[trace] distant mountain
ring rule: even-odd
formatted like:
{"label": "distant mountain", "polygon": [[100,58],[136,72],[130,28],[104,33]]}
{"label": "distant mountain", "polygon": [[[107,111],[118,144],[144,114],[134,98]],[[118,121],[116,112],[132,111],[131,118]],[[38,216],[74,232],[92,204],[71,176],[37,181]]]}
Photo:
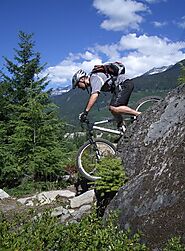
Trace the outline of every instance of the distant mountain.
{"label": "distant mountain", "polygon": [[[180,62],[185,66],[185,60],[183,60],[170,67],[166,70],[158,73],[148,74],[149,75],[144,74],[140,76],[133,79],[134,85],[135,86],[133,94],[131,96],[131,103],[133,99],[135,99],[133,102],[137,99],[136,96],[140,98],[144,95],[153,95],[157,93],[163,95],[163,93],[167,92],[177,86],[177,80],[179,76],[180,70]],[[78,114],[83,111],[90,95],[85,91],[77,89],[74,90],[72,89],[67,92],[56,96],[52,96],[53,101],[59,108],[59,112],[62,119],[73,124],[77,123]],[[110,100],[111,94],[109,93],[101,93],[97,103],[95,105],[90,114],[97,119],[99,117],[106,117],[108,113],[110,117],[111,116],[107,108]],[[101,112],[96,112],[99,110]]]}
{"label": "distant mountain", "polygon": [[182,63],[185,67],[185,60],[182,60],[174,65],[167,68],[167,70],[157,73],[150,74],[146,74],[146,73],[133,79],[135,86],[135,91],[152,90],[170,90],[176,87],[177,85],[177,80],[179,76],[181,67],[181,65]]}
{"label": "distant mountain", "polygon": [[165,71],[173,66],[174,65],[169,65],[169,66],[155,67],[143,74],[144,75],[150,75],[160,73]]}
{"label": "distant mountain", "polygon": [[51,95],[51,96],[55,96],[60,95],[64,93],[67,93],[69,90],[70,92],[71,86],[69,85],[64,87],[59,87],[55,89],[52,90]]}

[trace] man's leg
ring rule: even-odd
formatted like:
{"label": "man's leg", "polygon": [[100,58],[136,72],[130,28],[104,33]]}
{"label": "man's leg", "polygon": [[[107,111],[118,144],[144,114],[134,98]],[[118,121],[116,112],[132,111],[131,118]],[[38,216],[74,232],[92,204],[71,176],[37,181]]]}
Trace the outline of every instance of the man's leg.
{"label": "man's leg", "polygon": [[130,80],[125,80],[125,81],[115,88],[110,104],[109,109],[111,112],[111,113],[116,115],[129,114],[135,116],[137,116],[141,113],[127,106],[129,99],[134,87],[133,82]]}
{"label": "man's leg", "polygon": [[123,123],[123,120],[122,115],[125,114],[129,114],[135,116],[137,116],[141,113],[127,106],[129,99],[134,87],[133,84],[133,82],[129,80],[126,80],[116,88],[113,94],[110,104],[109,109],[113,115],[116,119],[118,128],[122,127]]}
{"label": "man's leg", "polygon": [[109,109],[114,116],[118,116],[122,114],[128,114],[132,115],[137,116],[142,113],[140,112],[135,110],[127,106],[122,105],[117,107],[111,105],[110,104]]}
{"label": "man's leg", "polygon": [[115,106],[109,106],[109,109],[114,117],[117,123],[117,126],[118,130],[123,130],[123,124],[124,126],[123,118],[121,114],[130,114],[134,116],[133,118],[134,119],[135,119],[134,117],[136,117],[141,113],[127,106],[113,107]]}

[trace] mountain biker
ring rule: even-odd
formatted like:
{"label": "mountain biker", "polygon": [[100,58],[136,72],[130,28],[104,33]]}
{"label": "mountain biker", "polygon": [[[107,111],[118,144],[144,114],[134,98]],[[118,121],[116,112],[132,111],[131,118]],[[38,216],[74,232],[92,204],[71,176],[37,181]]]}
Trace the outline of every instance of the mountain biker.
{"label": "mountain biker", "polygon": [[104,73],[100,72],[88,75],[84,70],[80,69],[74,75],[72,79],[72,88],[74,89],[77,87],[83,90],[87,90],[89,92],[90,87],[90,97],[86,106],[83,112],[79,114],[79,119],[81,122],[85,121],[89,112],[95,103],[101,91],[112,91],[112,98],[110,102],[109,109],[116,120],[118,129],[121,128],[123,121],[122,114],[129,114],[137,117],[141,113],[127,106],[129,99],[134,87],[133,82],[127,78],[126,78],[125,74],[119,74],[115,81]]}

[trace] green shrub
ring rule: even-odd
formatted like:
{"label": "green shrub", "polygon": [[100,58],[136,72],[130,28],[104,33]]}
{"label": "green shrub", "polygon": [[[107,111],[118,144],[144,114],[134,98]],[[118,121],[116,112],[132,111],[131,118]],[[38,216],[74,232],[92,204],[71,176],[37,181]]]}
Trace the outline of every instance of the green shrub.
{"label": "green shrub", "polygon": [[[0,251],[61,251],[85,251],[83,250],[92,251],[148,251],[149,249],[145,244],[141,243],[141,235],[139,232],[132,236],[130,231],[120,230],[116,223],[118,218],[114,215],[110,215],[109,219],[104,225],[101,220],[96,217],[94,212],[91,214],[85,217],[78,223],[61,224],[57,218],[51,217],[49,210],[43,213],[42,217],[34,217],[35,212],[29,211],[22,215],[18,214],[12,219],[7,219],[4,215],[0,214]],[[174,237],[167,244],[163,251],[185,251],[185,246],[180,243],[180,238]]]}
{"label": "green shrub", "polygon": [[33,218],[32,214],[16,218],[13,222],[9,222],[2,215],[0,225],[0,251],[10,250],[19,251],[37,250],[38,251],[45,250],[80,251],[88,250],[86,251],[106,251],[110,250],[121,251],[140,251],[148,250],[145,245],[140,243],[140,235],[136,234],[131,237],[129,231],[126,232],[118,229],[114,222],[113,218],[110,218],[109,222],[107,222],[106,226],[92,214],[82,219],[80,223],[59,224],[58,219],[50,217],[50,212],[45,212],[42,217]]}
{"label": "green shrub", "polygon": [[96,189],[102,191],[102,193],[107,192],[113,192],[118,191],[118,189],[124,185],[128,180],[128,179],[123,168],[123,166],[120,158],[116,157],[109,156],[102,159],[100,163],[97,164],[98,174],[101,178],[92,183],[95,185]]}
{"label": "green shrub", "polygon": [[171,238],[168,242],[166,246],[163,250],[164,251],[185,251],[185,244],[184,246],[181,242],[181,238],[179,237],[175,237]]}
{"label": "green shrub", "polygon": [[121,186],[125,185],[128,180],[128,179],[123,168],[122,163],[120,158],[113,156],[108,156],[104,158],[97,164],[98,175],[102,178],[90,183],[94,185],[97,204],[97,217],[102,217],[104,214],[105,210]]}

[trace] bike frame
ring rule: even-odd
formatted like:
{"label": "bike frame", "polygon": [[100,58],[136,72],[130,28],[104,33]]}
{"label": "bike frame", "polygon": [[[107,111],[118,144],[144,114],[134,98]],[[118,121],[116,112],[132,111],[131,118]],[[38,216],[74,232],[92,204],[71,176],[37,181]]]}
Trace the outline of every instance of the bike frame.
{"label": "bike frame", "polygon": [[107,128],[108,127],[96,126],[99,125],[105,124],[115,121],[115,119],[105,119],[107,120],[98,121],[93,123],[92,128],[93,130],[97,130],[103,132],[108,132],[114,134],[121,135],[119,136],[124,135],[122,134],[126,131],[126,127],[124,125],[122,126],[123,132],[119,131],[119,130]]}
{"label": "bike frame", "polygon": [[99,121],[92,123],[90,123],[87,119],[85,122],[87,126],[88,138],[90,142],[90,143],[93,147],[93,148],[96,153],[97,161],[101,160],[100,159],[100,154],[93,136],[93,131],[95,130],[103,132],[107,132],[121,136],[122,136],[125,131],[126,131],[126,127],[124,125],[123,128],[123,132],[122,132],[118,130],[108,128],[100,126],[96,126],[99,125],[106,124],[112,122],[116,120],[114,118],[110,118],[112,119],[108,119]]}
{"label": "bike frame", "polygon": [[[90,143],[93,147],[94,152],[95,150],[97,162],[99,162],[100,158],[100,154],[99,149],[98,149],[96,144],[96,140],[94,140],[93,131],[96,130],[103,132],[107,132],[121,136],[123,135],[123,132],[116,130],[104,127],[98,126],[96,125],[106,124],[115,121],[115,119],[111,119],[113,118],[99,121],[92,123],[90,123],[87,119],[85,122],[87,126],[87,128],[88,138]],[[124,125],[123,130],[125,133],[126,128]]]}

